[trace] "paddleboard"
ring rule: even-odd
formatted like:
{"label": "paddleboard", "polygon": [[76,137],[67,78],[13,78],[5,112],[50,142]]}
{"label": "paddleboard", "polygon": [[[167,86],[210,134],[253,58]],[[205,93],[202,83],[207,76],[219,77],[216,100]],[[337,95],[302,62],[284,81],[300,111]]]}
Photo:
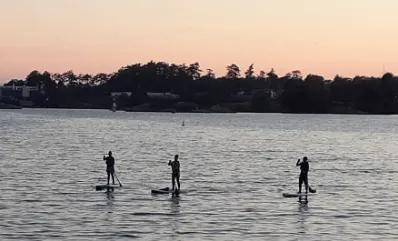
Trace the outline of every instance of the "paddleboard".
{"label": "paddleboard", "polygon": [[96,190],[110,189],[119,188],[120,188],[120,185],[112,184],[108,185],[96,185]]}
{"label": "paddleboard", "polygon": [[173,190],[172,190],[167,187],[166,188],[156,189],[151,190],[151,193],[154,194],[167,194],[171,193],[173,194],[177,194],[179,193],[177,189]]}
{"label": "paddleboard", "polygon": [[312,193],[282,193],[283,197],[300,197],[313,196],[316,194]]}

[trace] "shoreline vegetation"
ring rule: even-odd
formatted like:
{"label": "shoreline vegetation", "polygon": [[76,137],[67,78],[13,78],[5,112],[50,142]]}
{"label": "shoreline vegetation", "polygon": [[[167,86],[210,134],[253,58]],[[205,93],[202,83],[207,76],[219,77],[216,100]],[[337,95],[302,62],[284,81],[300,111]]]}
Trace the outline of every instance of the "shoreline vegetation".
{"label": "shoreline vegetation", "polygon": [[225,76],[216,77],[211,69],[201,70],[199,63],[177,65],[163,62],[150,62],[144,64],[134,64],[120,68],[117,72],[110,74],[100,73],[95,75],[83,74],[76,74],[71,70],[61,74],[45,72],[33,71],[23,80],[13,79],[3,85],[0,97],[0,109],[41,108],[100,109],[118,110],[136,112],[158,112],[225,113],[249,112],[256,113],[312,113],[335,114],[398,114],[398,77],[386,72],[382,77],[375,77],[357,76],[353,78],[348,78],[337,75],[331,81],[319,75],[310,74],[304,77],[298,69],[280,76],[272,69],[268,72],[260,71],[256,75],[253,63],[244,72],[235,64],[227,65]]}

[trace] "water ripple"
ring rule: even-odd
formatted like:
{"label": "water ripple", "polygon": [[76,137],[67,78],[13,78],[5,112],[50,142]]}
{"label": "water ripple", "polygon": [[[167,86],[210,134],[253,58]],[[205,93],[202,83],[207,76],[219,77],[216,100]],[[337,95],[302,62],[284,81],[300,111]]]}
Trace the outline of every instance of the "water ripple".
{"label": "water ripple", "polygon": [[[398,131],[395,118],[391,116],[290,115],[274,114],[188,114],[112,112],[100,110],[76,110],[25,109],[0,111],[0,118],[3,153],[0,160],[3,189],[0,198],[0,240],[7,240],[245,240],[398,240],[398,219],[395,214],[398,209],[398,163]],[[309,177],[310,185],[317,189],[318,194],[309,198],[307,205],[300,202],[295,198],[282,198],[282,192],[297,192],[298,172],[295,161],[305,155],[309,155],[311,171]],[[182,192],[179,197],[164,195],[151,195],[150,190],[170,186],[170,169],[166,164],[177,152],[180,156]],[[112,193],[95,190],[95,185],[106,183],[104,162],[101,157],[110,150],[114,151],[117,173],[124,187]]]}

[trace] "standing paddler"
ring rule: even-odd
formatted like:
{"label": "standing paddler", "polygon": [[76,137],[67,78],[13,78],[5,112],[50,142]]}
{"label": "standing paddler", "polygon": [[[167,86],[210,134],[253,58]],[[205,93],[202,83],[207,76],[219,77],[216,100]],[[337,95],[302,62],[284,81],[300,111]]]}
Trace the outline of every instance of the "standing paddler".
{"label": "standing paddler", "polygon": [[108,157],[104,156],[103,159],[106,160],[106,164],[107,166],[106,170],[107,174],[107,185],[109,185],[110,177],[111,175],[112,177],[112,184],[115,184],[114,177],[114,173],[115,171],[114,167],[115,161],[112,155],[112,152],[110,151],[109,150]]}
{"label": "standing paddler", "polygon": [[311,188],[308,183],[308,178],[309,166],[308,159],[305,155],[302,162],[301,163],[299,158],[295,166],[300,166],[300,170],[301,170],[299,178],[299,192],[297,193],[301,193],[303,182],[305,185],[305,189],[306,189],[305,193],[307,194],[309,190],[310,193],[315,193],[316,191],[316,190]]}
{"label": "standing paddler", "polygon": [[169,161],[168,165],[171,166],[172,170],[172,190],[174,190],[175,186],[175,182],[177,182],[178,188],[177,190],[180,191],[180,180],[179,182],[180,174],[180,164],[178,160],[179,156],[175,154],[174,161],[169,160]]}

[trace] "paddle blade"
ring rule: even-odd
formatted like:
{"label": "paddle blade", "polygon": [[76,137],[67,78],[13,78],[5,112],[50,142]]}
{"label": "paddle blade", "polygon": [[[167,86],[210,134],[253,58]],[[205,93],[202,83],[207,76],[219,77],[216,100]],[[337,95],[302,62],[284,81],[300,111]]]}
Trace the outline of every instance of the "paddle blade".
{"label": "paddle blade", "polygon": [[310,186],[309,188],[309,192],[312,193],[316,193],[316,190],[311,188]]}

